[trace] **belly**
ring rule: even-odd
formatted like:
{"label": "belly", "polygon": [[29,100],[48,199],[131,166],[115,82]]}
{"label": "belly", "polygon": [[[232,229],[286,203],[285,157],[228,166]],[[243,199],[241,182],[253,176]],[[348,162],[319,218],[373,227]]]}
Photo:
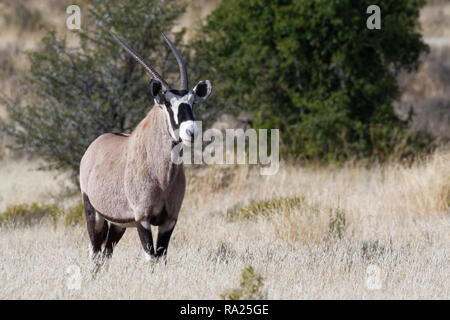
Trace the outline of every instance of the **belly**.
{"label": "belly", "polygon": [[106,217],[105,220],[106,220],[112,224],[118,226],[122,228],[133,228],[137,227],[137,225],[136,221],[121,223],[116,222],[109,220]]}
{"label": "belly", "polygon": [[[137,227],[137,222],[133,219],[119,219],[109,216],[103,214],[99,212],[100,215],[106,220],[112,224],[124,228],[130,228]],[[160,213],[154,214],[151,216],[149,221],[151,225],[155,226],[159,226],[163,224],[167,221],[168,217],[167,211],[166,210],[164,206]]]}

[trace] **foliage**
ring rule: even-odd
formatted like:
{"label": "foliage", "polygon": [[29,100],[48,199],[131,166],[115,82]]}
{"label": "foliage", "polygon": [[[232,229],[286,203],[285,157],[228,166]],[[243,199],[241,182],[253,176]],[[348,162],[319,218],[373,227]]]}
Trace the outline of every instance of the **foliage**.
{"label": "foliage", "polygon": [[262,291],[263,285],[264,287],[263,279],[260,274],[256,272],[251,265],[245,267],[242,273],[242,279],[241,277],[240,287],[232,290],[228,293],[221,295],[222,299],[237,300],[256,300],[265,298],[264,294]]}
{"label": "foliage", "polygon": [[53,204],[38,203],[26,204],[19,204],[8,207],[3,213],[0,213],[0,225],[27,226],[31,226],[47,219],[51,221],[56,229],[58,223],[62,223],[62,226],[69,227],[86,223],[85,222],[85,216],[83,204],[80,200],[77,204],[64,210],[60,209],[57,205]]}
{"label": "foliage", "polygon": [[68,227],[78,225],[84,225],[86,220],[85,219],[85,215],[84,206],[81,200],[75,205],[71,207],[70,207],[63,212],[60,217],[62,220],[65,227]]}
{"label": "foliage", "polygon": [[338,208],[337,209],[333,209],[330,215],[329,230],[329,235],[332,237],[336,237],[340,239],[342,239],[343,236],[345,231],[346,226],[346,222],[345,213],[342,209]]}
{"label": "foliage", "polygon": [[280,128],[283,148],[293,154],[307,160],[338,161],[356,157],[383,160],[393,157],[400,158],[412,154],[424,145],[424,140],[405,131],[407,123],[398,119],[393,111],[393,102],[400,96],[396,78],[399,70],[412,70],[417,68],[420,55],[427,52],[428,48],[417,31],[419,11],[426,1],[418,0],[378,1],[382,15],[382,30],[369,30],[366,26],[366,9],[374,2],[369,0],[340,0],[336,1],[320,0],[230,0],[221,2],[217,9],[207,18],[207,22],[191,45],[195,52],[195,73],[202,75],[207,75],[215,81],[215,96],[203,106],[215,115],[221,112],[238,112],[244,109],[253,112],[256,127],[269,128]]}
{"label": "foliage", "polygon": [[286,210],[291,211],[304,205],[304,199],[299,197],[282,197],[278,198],[250,203],[249,205],[242,207],[234,207],[227,210],[226,215],[227,219],[231,221],[235,221],[243,219],[249,219],[254,218],[260,216],[266,217],[270,217],[273,215]]}
{"label": "foliage", "polygon": [[[23,108],[11,103],[7,108],[12,123],[2,123],[3,130],[14,138],[18,147],[39,155],[49,161],[49,168],[70,169],[76,179],[81,158],[89,144],[102,133],[111,132],[130,132],[145,115],[153,103],[148,90],[148,80],[142,67],[115,42],[108,32],[112,30],[144,57],[165,77],[169,78],[174,71],[178,82],[178,67],[168,47],[161,37],[161,32],[169,33],[175,20],[186,9],[182,0],[135,0],[127,1],[115,0],[109,1],[91,0],[82,29],[75,34],[80,40],[80,48],[70,48],[64,39],[58,38],[55,32],[51,31],[43,38],[39,49],[30,53],[31,71],[27,87],[33,95],[33,103]],[[183,32],[175,34],[175,43],[178,44]]]}
{"label": "foliage", "polygon": [[61,211],[56,205],[52,204],[45,204],[33,203],[31,204],[19,204],[8,207],[4,212],[0,214],[0,225],[7,224],[19,225],[26,226],[30,226],[34,224],[38,223],[44,219],[50,218],[55,222],[57,218],[61,213]]}

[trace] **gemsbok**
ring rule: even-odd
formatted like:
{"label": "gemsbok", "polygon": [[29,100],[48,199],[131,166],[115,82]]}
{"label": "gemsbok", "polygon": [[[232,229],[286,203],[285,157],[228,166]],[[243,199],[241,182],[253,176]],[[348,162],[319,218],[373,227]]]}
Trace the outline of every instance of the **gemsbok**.
{"label": "gemsbok", "polygon": [[[172,89],[166,81],[140,56],[117,36],[111,33],[114,39],[132,56],[142,65],[152,78],[150,82],[150,93],[156,103],[146,116],[129,135],[108,133],[102,135],[92,142],[81,159],[80,168],[80,184],[87,223],[87,228],[91,244],[91,254],[94,260],[99,257],[111,257],[114,248],[128,227],[136,227],[144,250],[150,259],[166,256],[170,238],[176,224],[185,192],[185,178],[183,165],[172,163],[172,148],[181,142],[190,146],[199,133],[195,123],[192,109],[194,104],[205,99],[210,95],[212,86],[209,80],[199,82],[193,89],[189,91],[188,75],[184,60],[175,45],[163,33],[162,35],[177,60],[180,73],[180,90]],[[158,234],[155,249],[150,225],[158,226]]]}

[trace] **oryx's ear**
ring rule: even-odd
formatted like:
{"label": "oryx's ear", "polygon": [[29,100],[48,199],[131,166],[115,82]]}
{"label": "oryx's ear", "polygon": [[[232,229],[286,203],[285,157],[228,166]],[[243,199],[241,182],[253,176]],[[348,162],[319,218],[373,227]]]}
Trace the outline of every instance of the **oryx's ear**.
{"label": "oryx's ear", "polygon": [[196,96],[196,99],[203,100],[207,99],[211,93],[212,89],[212,85],[210,81],[208,80],[204,81],[201,81],[197,84],[193,90]]}
{"label": "oryx's ear", "polygon": [[157,99],[160,94],[162,91],[162,85],[160,81],[155,79],[152,79],[150,83],[150,93],[153,98]]}

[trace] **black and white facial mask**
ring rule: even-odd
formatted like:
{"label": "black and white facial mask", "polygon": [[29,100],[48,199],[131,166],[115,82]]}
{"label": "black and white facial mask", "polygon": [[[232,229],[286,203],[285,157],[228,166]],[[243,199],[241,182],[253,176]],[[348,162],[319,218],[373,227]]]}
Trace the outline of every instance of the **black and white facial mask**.
{"label": "black and white facial mask", "polygon": [[211,82],[208,80],[199,82],[194,88],[193,90],[177,90],[171,89],[163,92],[158,80],[152,80],[151,85],[151,93],[154,98],[157,105],[165,111],[168,124],[168,128],[174,142],[182,142],[187,145],[191,145],[198,135],[198,130],[193,113],[193,106],[195,102],[202,101],[206,99],[210,95],[212,88]]}

